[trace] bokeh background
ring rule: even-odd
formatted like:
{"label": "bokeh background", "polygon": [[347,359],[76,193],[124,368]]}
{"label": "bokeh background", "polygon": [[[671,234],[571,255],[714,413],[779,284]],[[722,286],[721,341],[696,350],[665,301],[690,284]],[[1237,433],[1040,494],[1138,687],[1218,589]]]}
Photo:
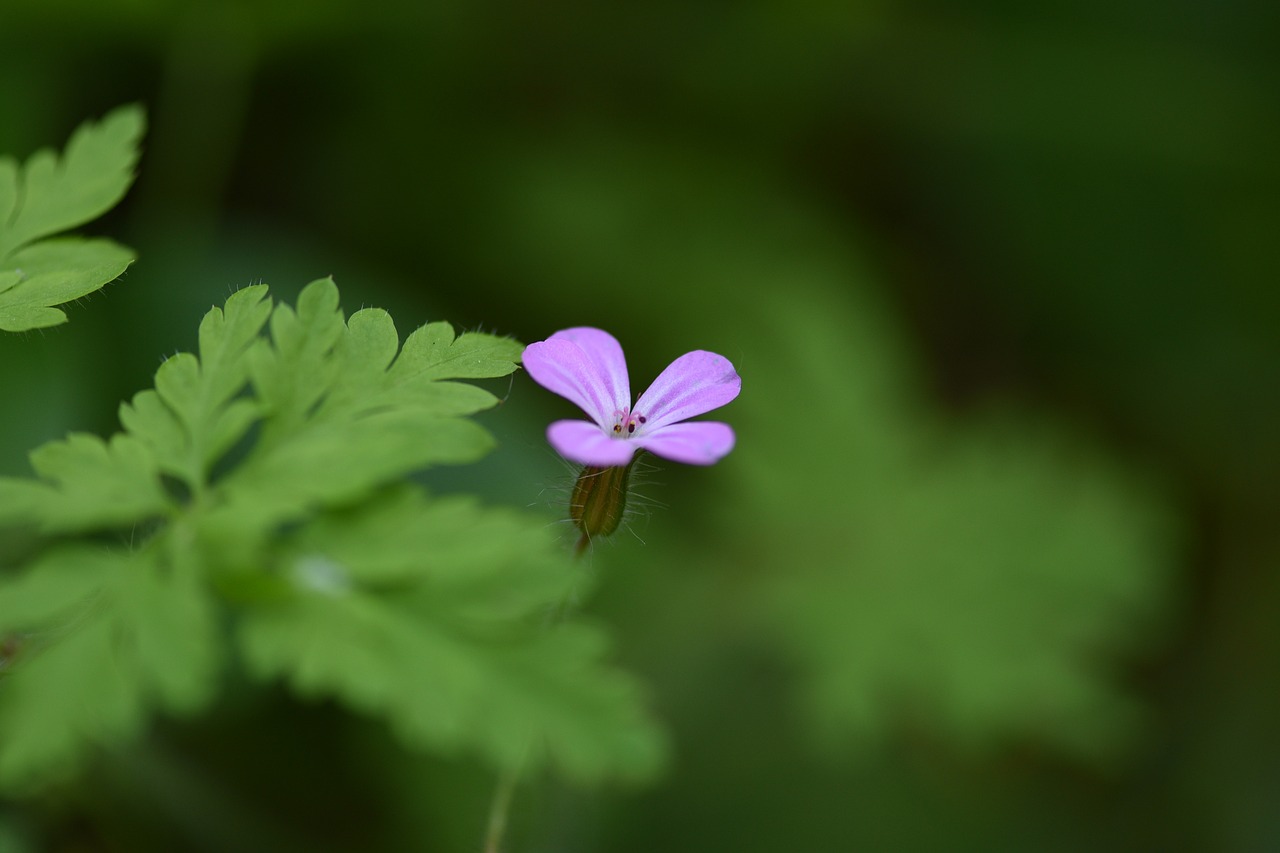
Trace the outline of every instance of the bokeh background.
{"label": "bokeh background", "polygon": [[[137,185],[121,207],[91,229],[133,246],[141,258],[122,280],[72,309],[69,326],[0,339],[0,473],[25,472],[25,451],[72,428],[112,432],[117,404],[147,385],[163,356],[193,346],[199,317],[237,287],[264,280],[286,299],[311,279],[334,274],[348,310],[378,304],[406,331],[435,318],[535,341],[566,325],[602,325],[624,342],[637,392],[674,356],[697,347],[725,353],[744,376],[743,396],[720,414],[738,429],[738,449],[711,470],[662,465],[640,489],[645,511],[592,557],[598,585],[585,610],[614,629],[617,661],[642,676],[675,747],[668,772],[651,786],[577,790],[537,778],[520,791],[512,851],[1073,850],[1262,851],[1280,849],[1280,239],[1280,6],[1243,0],[1215,3],[793,2],[599,4],[462,2],[6,0],[0,6],[0,150],[23,157],[123,102],[145,103],[152,121]],[[476,850],[493,778],[467,757],[410,754],[376,724],[279,694],[238,696],[203,720],[161,722],[152,736],[63,789],[0,805],[0,850]],[[571,408],[519,374],[485,421],[503,444],[485,463],[432,481],[559,519],[572,475],[542,441],[543,425]]]}

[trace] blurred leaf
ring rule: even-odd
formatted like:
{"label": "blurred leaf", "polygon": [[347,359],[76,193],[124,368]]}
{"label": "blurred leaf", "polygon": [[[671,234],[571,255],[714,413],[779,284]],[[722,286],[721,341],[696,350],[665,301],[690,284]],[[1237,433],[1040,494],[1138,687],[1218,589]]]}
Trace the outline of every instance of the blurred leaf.
{"label": "blurred leaf", "polygon": [[28,488],[31,502],[25,514],[37,520],[45,531],[70,531],[123,526],[165,512],[171,504],[160,485],[155,462],[142,443],[130,435],[116,434],[109,443],[88,434],[72,434],[67,439],[48,443],[31,453],[32,466],[45,482],[13,480],[8,483],[11,488]]}
{"label": "blurred leaf", "polygon": [[56,325],[66,320],[64,313],[52,307],[88,294],[121,275],[132,260],[129,251],[109,241],[64,239],[37,241],[92,220],[114,206],[132,183],[144,118],[140,107],[117,108],[98,123],[86,123],[74,133],[61,160],[51,150],[38,151],[21,167],[11,158],[0,158],[0,329],[15,331]]}
{"label": "blurred leaf", "polygon": [[664,750],[659,732],[639,714],[635,684],[600,664],[604,638],[595,630],[576,623],[547,629],[539,615],[561,604],[574,578],[563,557],[552,548],[542,523],[510,513],[481,509],[469,501],[428,501],[417,491],[402,490],[356,512],[326,516],[305,528],[280,559],[294,586],[289,597],[251,609],[240,630],[247,665],[259,677],[284,677],[305,695],[333,695],[360,709],[385,716],[410,744],[452,751],[462,747],[480,751],[500,766],[517,766],[533,741],[535,765],[544,759],[541,746],[571,778],[590,781],[605,775],[648,776],[655,771]]}
{"label": "blurred leaf", "polygon": [[[869,386],[859,375],[879,362],[862,344],[842,342],[830,320],[807,316],[803,345],[777,340],[781,352],[822,347],[800,359],[814,370],[801,369],[794,354],[761,365],[753,380],[760,397],[742,401],[762,447],[793,446],[786,458],[767,452],[743,455],[750,515],[773,520],[770,537],[747,532],[748,547],[768,564],[787,564],[788,571],[762,579],[761,593],[806,680],[804,693],[817,729],[838,742],[868,741],[911,720],[977,747],[1026,738],[1083,758],[1106,758],[1130,742],[1138,709],[1120,689],[1107,658],[1146,641],[1162,608],[1172,526],[1161,503],[1130,474],[1065,434],[1014,417],[941,431],[938,423],[902,418],[910,409],[875,407],[869,397],[823,394],[826,387],[856,391]],[[796,430],[832,423],[851,425],[839,433],[840,465],[826,461],[834,445],[803,441]],[[778,403],[789,396],[818,400],[798,423]]]}
{"label": "blurred leaf", "polygon": [[429,583],[446,592],[452,603],[446,610],[466,615],[472,605],[481,608],[486,616],[524,614],[560,601],[581,578],[579,572],[566,569],[565,561],[534,549],[534,558],[515,572],[512,548],[523,538],[540,545],[546,538],[544,532],[531,533],[530,524],[543,528],[542,522],[516,512],[482,508],[471,498],[443,497],[428,501],[420,492],[404,487],[385,491],[374,504],[323,516],[297,532],[288,547],[298,554],[318,553],[345,567],[353,581],[376,590],[397,590],[406,585]]}
{"label": "blurred leaf", "polygon": [[20,576],[6,581],[0,591],[0,632],[21,637],[14,669],[4,680],[4,701],[0,703],[0,784],[10,788],[41,782],[68,772],[87,745],[113,743],[138,733],[153,705],[168,711],[196,711],[211,698],[220,654],[211,599],[186,566],[163,565],[156,549],[116,555],[93,547],[52,550]]}

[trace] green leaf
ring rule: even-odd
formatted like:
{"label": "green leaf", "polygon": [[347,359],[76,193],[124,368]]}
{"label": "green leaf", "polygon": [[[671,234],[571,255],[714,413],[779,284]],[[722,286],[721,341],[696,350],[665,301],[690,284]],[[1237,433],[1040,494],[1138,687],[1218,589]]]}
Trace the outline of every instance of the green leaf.
{"label": "green leaf", "polygon": [[[354,406],[363,411],[405,407],[448,416],[466,415],[491,407],[498,401],[493,395],[473,385],[438,380],[460,377],[450,369],[465,367],[443,347],[425,348],[426,330],[435,329],[437,338],[453,335],[448,323],[436,323],[420,328],[409,336],[397,359],[398,336],[390,316],[379,309],[365,309],[352,316],[348,323],[349,333],[341,340],[336,358],[340,372],[334,377],[334,387],[325,402],[325,408],[348,411]],[[503,375],[514,370],[514,358],[486,358],[483,370],[473,364],[472,378],[485,378]],[[480,349],[513,352],[517,359],[521,347],[507,339],[480,336],[488,340]]]}
{"label": "green leaf", "polygon": [[0,477],[0,526],[17,526],[38,524],[40,517],[40,509],[45,503],[48,490],[47,484],[25,478],[7,477]]}
{"label": "green leaf", "polygon": [[229,503],[244,501],[256,505],[263,521],[278,522],[324,506],[335,505],[361,497],[382,484],[431,465],[475,461],[492,448],[493,440],[481,426],[467,420],[434,417],[418,412],[395,410],[375,413],[348,421],[308,424],[288,442],[253,457],[229,475],[224,485]]}
{"label": "green leaf", "polygon": [[6,224],[0,240],[0,256],[5,256],[33,241],[83,224],[103,214],[119,201],[133,182],[139,142],[145,126],[144,114],[140,106],[130,105],[114,110],[97,123],[87,121],[71,136],[61,160],[50,150],[39,151],[21,168],[9,158],[0,159],[0,220]]}
{"label": "green leaf", "polygon": [[[522,615],[565,598],[582,579],[558,556],[547,552],[545,531],[525,514],[483,507],[469,497],[426,499],[418,489],[403,486],[382,492],[376,501],[348,510],[324,514],[297,532],[288,548],[301,559],[313,553],[342,566],[352,582],[372,590],[393,591],[412,584],[427,583],[447,591],[451,609],[466,602],[466,612],[496,619]],[[512,549],[523,540],[531,556],[515,569]]]}
{"label": "green leaf", "polygon": [[44,239],[94,219],[116,205],[133,181],[139,142],[145,123],[140,107],[130,106],[115,110],[98,123],[86,123],[73,134],[61,159],[48,149],[37,152],[22,166],[10,158],[0,158],[0,330],[17,331],[65,323],[65,314],[54,306],[82,297],[121,275],[133,259],[129,250],[107,240]]}
{"label": "green leaf", "polygon": [[[1106,761],[1132,743],[1142,712],[1106,663],[1152,637],[1169,576],[1171,519],[1161,499],[1123,466],[1068,434],[1013,415],[940,428],[904,376],[895,383],[883,374],[892,351],[869,334],[848,334],[848,319],[833,311],[830,321],[780,306],[770,338],[759,342],[777,355],[753,373],[758,396],[744,397],[738,415],[767,446],[793,448],[787,454],[761,453],[742,457],[736,470],[745,477],[734,512],[770,519],[768,531],[744,531],[743,553],[762,561],[759,601],[775,617],[781,639],[799,670],[810,731],[823,736],[823,746],[861,747],[888,736],[907,719],[977,750],[1025,740],[1089,761]],[[833,445],[804,438],[814,424],[841,424],[839,464],[832,464]],[[872,312],[848,312],[869,324]]]}
{"label": "green leaf", "polygon": [[[433,324],[431,337],[418,334],[408,365],[396,356],[400,340],[387,313],[365,309],[344,323],[333,281],[321,280],[303,289],[296,310],[286,305],[272,306],[265,286],[246,287],[206,314],[200,328],[199,355],[178,352],[157,370],[155,389],[141,392],[119,410],[126,433],[107,443],[83,434],[44,446],[31,456],[40,480],[0,479],[0,521],[35,521],[49,532],[123,527],[178,508],[161,484],[161,474],[181,480],[203,508],[200,524],[211,540],[236,542],[250,551],[276,526],[321,508],[354,500],[427,465],[476,460],[492,446],[491,436],[478,425],[461,417],[497,403],[488,391],[439,377],[513,371],[519,344],[480,334],[463,335],[465,356],[453,352],[448,324]],[[262,426],[246,456],[214,484],[209,476],[228,451],[246,438],[255,423]],[[270,339],[260,335],[269,321]]]}
{"label": "green leaf", "polygon": [[52,622],[75,622],[71,615],[74,611],[84,611],[89,608],[95,595],[101,592],[105,582],[102,555],[66,551],[47,555],[23,572],[13,576],[6,575],[0,583],[0,632],[22,635],[41,628]]}
{"label": "green leaf", "polygon": [[248,377],[247,354],[273,310],[264,285],[240,289],[228,299],[223,309],[211,308],[201,323],[199,337],[200,358],[182,352],[167,360],[156,374],[156,390],[140,392],[131,403],[121,406],[121,423],[149,447],[162,471],[182,479],[197,492],[204,487],[210,467],[247,431],[259,415],[259,408],[253,401],[232,398],[243,389]]}
{"label": "green leaf", "polygon": [[201,324],[198,354],[178,353],[159,367],[155,385],[120,408],[124,432],[107,441],[79,434],[33,452],[34,479],[0,479],[0,524],[32,524],[49,534],[125,531],[136,550],[117,552],[62,541],[0,588],[0,635],[21,637],[19,658],[0,693],[0,785],[18,785],[72,766],[90,745],[131,737],[156,710],[185,711],[207,703],[221,655],[217,625],[236,624],[245,662],[259,678],[283,678],[304,694],[331,694],[356,709],[382,716],[411,743],[431,749],[466,749],[508,766],[532,746],[534,763],[548,758],[576,779],[648,775],[663,758],[662,737],[644,715],[634,683],[604,662],[605,644],[598,629],[572,623],[548,632],[542,626],[582,579],[536,518],[484,508],[467,499],[431,499],[400,481],[424,465],[475,460],[493,444],[487,432],[464,416],[497,403],[489,392],[450,379],[501,375],[515,370],[519,344],[476,332],[456,338],[448,324],[435,323],[411,335],[403,347],[389,315],[370,308],[344,321],[334,283],[324,279],[303,289],[296,308],[270,303],[265,287],[247,288],[208,313]]}
{"label": "green leaf", "polygon": [[928,470],[883,489],[880,503],[858,523],[849,547],[860,571],[825,577],[821,585],[803,590],[783,582],[777,588],[814,673],[811,696],[823,731],[855,738],[887,723],[888,695],[911,696],[922,716],[964,742],[983,744],[999,737],[1029,737],[1082,757],[1100,758],[1128,741],[1138,709],[1107,682],[1105,670],[1089,662],[1087,652],[1126,647],[1131,633],[1150,623],[1149,589],[1159,577],[1160,562],[1153,558],[1161,530],[1159,520],[1094,460],[1079,458],[1065,467],[1058,448],[1013,434],[992,432],[931,458]]}
{"label": "green leaf", "polygon": [[514,340],[481,333],[466,333],[455,338],[454,330],[448,323],[436,322],[422,327],[407,340],[399,363],[396,368],[397,377],[406,378],[423,372],[432,379],[482,378],[506,375],[514,370],[519,361],[523,346]]}
{"label": "green leaf", "polygon": [[250,354],[250,370],[256,395],[268,417],[260,445],[268,447],[285,438],[291,439],[310,416],[315,406],[331,388],[335,366],[331,353],[344,332],[343,316],[338,306],[338,292],[330,279],[312,282],[300,293],[297,310],[285,305],[278,306],[272,315],[270,323],[271,342],[260,341]]}
{"label": "green leaf", "polygon": [[300,295],[297,310],[278,305],[270,320],[271,342],[262,341],[249,352],[253,388],[266,416],[260,440],[243,464],[227,476],[224,487],[228,499],[221,518],[215,515],[209,523],[223,525],[232,514],[239,524],[255,520],[260,531],[313,510],[356,499],[383,484],[430,465],[468,462],[479,458],[493,446],[489,434],[473,422],[458,417],[496,404],[496,398],[479,388],[437,380],[459,374],[496,376],[514,371],[517,343],[485,335],[465,335],[467,356],[453,352],[444,339],[454,340],[447,324],[434,324],[432,335],[413,333],[398,358],[399,338],[390,317],[381,311],[364,310],[344,325],[332,280],[313,281]]}
{"label": "green leaf", "polygon": [[179,713],[197,710],[210,700],[221,655],[211,599],[192,573],[162,562],[156,550],[125,554],[72,546],[50,552],[21,575],[0,584],[0,633],[22,638],[3,682],[3,700],[0,704],[0,785],[10,788],[38,783],[69,773],[90,748],[117,742],[140,732],[152,706]]}
{"label": "green leaf", "polygon": [[116,435],[109,443],[88,434],[72,434],[67,439],[48,443],[31,454],[32,466],[46,482],[32,485],[28,497],[34,504],[29,511],[37,517],[42,528],[48,532],[89,530],[130,525],[167,512],[169,501],[161,485],[154,461],[140,442],[127,435]]}
{"label": "green leaf", "polygon": [[16,331],[57,325],[65,321],[65,313],[49,306],[72,301],[99,289],[105,284],[121,275],[134,258],[130,251],[108,240],[57,239],[40,242],[20,250],[3,263],[12,269],[0,272],[0,289],[0,329]]}
{"label": "green leaf", "polygon": [[298,535],[282,552],[282,568],[294,588],[290,596],[253,609],[241,627],[241,646],[251,671],[261,678],[285,677],[303,695],[337,696],[357,709],[385,716],[407,742],[424,748],[477,751],[500,765],[513,766],[532,744],[535,764],[548,756],[574,779],[591,780],[606,775],[647,776],[662,762],[662,736],[641,714],[635,684],[601,663],[604,641],[597,630],[576,623],[546,630],[540,614],[562,601],[574,580],[573,569],[553,549],[541,524],[515,514],[481,509],[469,501],[429,501],[406,488],[356,512],[325,516]]}

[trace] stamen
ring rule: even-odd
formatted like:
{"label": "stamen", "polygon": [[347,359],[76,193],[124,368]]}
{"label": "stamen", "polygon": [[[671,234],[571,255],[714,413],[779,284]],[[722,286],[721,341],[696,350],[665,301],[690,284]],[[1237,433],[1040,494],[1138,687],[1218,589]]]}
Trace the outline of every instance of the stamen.
{"label": "stamen", "polygon": [[614,414],[615,421],[612,428],[613,438],[627,438],[635,433],[639,425],[645,422],[646,418],[634,414],[626,410],[617,410]]}

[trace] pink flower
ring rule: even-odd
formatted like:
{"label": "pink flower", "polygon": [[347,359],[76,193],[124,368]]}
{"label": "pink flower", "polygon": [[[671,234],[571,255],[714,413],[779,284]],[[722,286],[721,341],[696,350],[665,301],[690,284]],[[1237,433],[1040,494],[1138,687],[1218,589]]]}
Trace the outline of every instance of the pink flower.
{"label": "pink flower", "polygon": [[738,395],[742,383],[732,364],[725,357],[706,351],[692,351],[674,360],[632,406],[626,361],[621,346],[614,337],[598,328],[578,327],[557,332],[544,341],[531,344],[523,351],[523,364],[535,382],[575,403],[595,421],[563,420],[550,424],[547,434],[549,442],[563,457],[582,465],[603,467],[626,466],[639,448],[671,460],[689,464],[710,465],[731,451],[736,437],[728,424],[710,421],[684,422],[690,418],[727,404]]}

